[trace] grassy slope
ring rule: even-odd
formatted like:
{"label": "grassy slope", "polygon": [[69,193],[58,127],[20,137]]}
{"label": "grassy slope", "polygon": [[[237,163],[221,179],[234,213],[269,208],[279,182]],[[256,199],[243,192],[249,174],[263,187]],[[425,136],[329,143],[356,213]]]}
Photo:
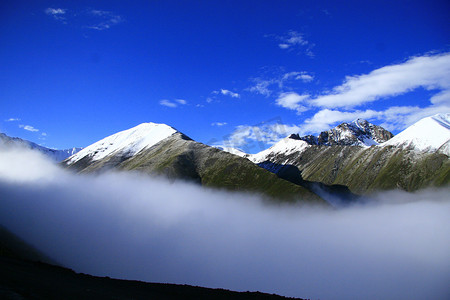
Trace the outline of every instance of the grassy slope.
{"label": "grassy slope", "polygon": [[318,202],[324,202],[319,197],[302,187],[281,179],[275,175],[257,166],[248,160],[206,145],[178,136],[167,139],[161,143],[121,163],[120,168],[127,170],[135,170],[166,175],[170,178],[179,178],[196,182],[208,187],[223,188],[230,190],[258,192],[271,197],[289,201],[302,200]]}
{"label": "grassy slope", "polygon": [[420,153],[410,150],[403,150],[392,147],[377,147],[363,148],[351,146],[342,146],[320,147],[314,146],[299,155],[295,154],[288,156],[280,156],[271,159],[281,162],[288,160],[300,170],[305,180],[318,181],[327,184],[341,184],[349,187],[352,192],[359,194],[365,194],[376,190],[401,189],[408,191],[412,191],[431,186],[442,186],[450,184],[450,160],[446,155],[437,153]]}
{"label": "grassy slope", "polygon": [[143,151],[132,157],[126,157],[118,155],[108,157],[99,161],[92,162],[87,157],[70,166],[62,165],[82,173],[102,172],[111,169],[116,169],[162,175],[172,179],[181,179],[197,183],[207,187],[258,193],[276,200],[288,201],[292,202],[303,201],[325,204],[327,203],[314,193],[303,187],[279,178],[274,174],[257,166],[246,159],[194,141],[179,133],[178,133]]}

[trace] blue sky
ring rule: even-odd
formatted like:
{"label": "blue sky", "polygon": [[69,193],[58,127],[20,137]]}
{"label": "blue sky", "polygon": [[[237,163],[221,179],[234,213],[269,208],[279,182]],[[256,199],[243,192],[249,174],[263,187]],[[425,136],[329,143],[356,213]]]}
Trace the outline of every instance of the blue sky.
{"label": "blue sky", "polygon": [[397,133],[420,118],[437,113],[450,111],[450,4],[446,1],[8,1],[0,3],[0,132],[30,140],[42,145],[61,149],[76,146],[86,146],[106,136],[145,122],[167,123],[195,140],[208,144],[230,144],[249,152],[257,152],[291,133],[316,134],[340,123],[362,117]]}

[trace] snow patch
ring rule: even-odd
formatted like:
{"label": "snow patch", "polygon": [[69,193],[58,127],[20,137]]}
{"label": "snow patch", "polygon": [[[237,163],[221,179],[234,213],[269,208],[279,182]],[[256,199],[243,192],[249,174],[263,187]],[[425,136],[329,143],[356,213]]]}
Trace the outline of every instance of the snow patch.
{"label": "snow patch", "polygon": [[226,152],[243,157],[247,156],[248,154],[239,149],[233,148],[234,147],[218,146],[214,146],[214,147]]}

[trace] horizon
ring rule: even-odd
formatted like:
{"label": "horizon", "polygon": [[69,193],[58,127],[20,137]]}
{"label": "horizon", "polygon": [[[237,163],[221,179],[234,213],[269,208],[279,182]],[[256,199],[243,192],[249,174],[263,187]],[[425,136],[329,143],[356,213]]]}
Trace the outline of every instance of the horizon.
{"label": "horizon", "polygon": [[[60,149],[48,147],[45,148],[56,150],[66,150],[70,149],[79,148],[83,149],[88,147],[99,141],[116,134],[125,131],[132,129],[139,126],[143,124],[165,125],[189,137],[189,134],[180,131],[176,128],[168,124],[162,123],[148,122],[144,122],[131,127],[126,129],[120,130],[117,132],[112,133],[100,139],[89,145],[85,146],[79,146],[81,147],[76,146],[64,149]],[[278,142],[279,142],[285,138],[291,136],[289,135],[298,133],[293,132],[281,138],[274,143],[267,146],[267,148],[263,148],[259,147],[258,152],[252,153],[243,151],[242,149],[229,146],[225,144],[220,144],[215,145],[211,144],[206,145],[213,147],[232,148],[237,150],[242,151],[247,154],[255,154],[259,152],[263,151],[269,148]],[[341,122],[338,126],[345,123],[350,124],[360,120],[366,121],[373,125],[381,126],[373,123],[361,118],[357,118],[353,120],[348,122]],[[424,117],[424,118],[433,117],[437,115],[441,115],[446,113],[442,113],[440,114],[436,114]],[[397,134],[393,134],[393,137],[397,135],[402,132],[398,132]],[[336,127],[334,127],[324,131],[330,130]],[[314,135],[314,136],[318,136],[319,133]],[[14,138],[21,138],[19,137],[11,137]],[[43,145],[37,144],[41,147]],[[27,142],[28,140],[23,139]],[[258,145],[261,146],[261,144]],[[33,141],[28,141],[31,142]]]}
{"label": "horizon", "polygon": [[448,23],[450,4],[446,1],[415,1],[396,3],[374,1],[337,3],[333,1],[314,2],[232,1],[225,3],[203,3],[191,1],[135,2],[131,5],[123,2],[99,1],[94,4],[87,1],[41,1],[37,3],[26,1],[4,1],[1,5],[0,36],[4,45],[0,51],[0,63],[5,67],[0,82],[0,132],[27,140],[48,148],[63,149],[88,146],[110,135],[145,122],[163,123],[173,127],[199,142],[213,146],[228,143],[250,154],[263,150],[292,133],[316,135],[339,124],[361,118],[397,134],[423,117],[450,112],[450,30]]}

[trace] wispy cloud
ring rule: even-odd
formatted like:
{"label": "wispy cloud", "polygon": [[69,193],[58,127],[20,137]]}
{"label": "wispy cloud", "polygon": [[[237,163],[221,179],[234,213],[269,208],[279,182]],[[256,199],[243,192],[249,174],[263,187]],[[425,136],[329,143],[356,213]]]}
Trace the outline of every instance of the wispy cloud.
{"label": "wispy cloud", "polygon": [[300,128],[295,125],[284,124],[279,117],[255,125],[242,125],[236,126],[234,131],[229,135],[224,137],[220,144],[227,147],[240,148],[247,153],[253,153],[261,151],[267,148],[267,145],[272,145],[290,134],[299,132]]}
{"label": "wispy cloud", "polygon": [[47,14],[47,15],[52,16],[55,20],[62,21],[66,20],[65,14],[66,16],[67,9],[59,8],[48,8],[43,11]]}
{"label": "wispy cloud", "polygon": [[271,95],[272,94],[272,90],[268,87],[274,83],[273,80],[266,80],[259,78],[255,78],[251,80],[254,82],[254,85],[248,88],[248,91],[263,95],[267,97]]}
{"label": "wispy cloud", "polygon": [[[310,57],[314,57],[314,53],[312,51],[313,46],[314,48],[314,44],[308,41],[304,38],[303,34],[293,30],[289,31],[284,35],[280,36],[275,36],[276,40],[278,40],[278,47],[281,49],[285,49],[289,50],[296,49],[300,49],[302,54],[303,53]],[[267,36],[271,36],[273,35],[269,35]]]}
{"label": "wispy cloud", "polygon": [[28,131],[33,132],[38,132],[39,130],[40,129],[34,128],[34,127],[30,125],[25,125],[21,124],[20,123],[19,128],[21,128]]}
{"label": "wispy cloud", "polygon": [[123,17],[114,13],[110,11],[98,10],[94,9],[89,11],[89,14],[94,18],[93,22],[97,22],[95,24],[87,26],[87,28],[98,30],[100,31],[108,29],[115,25],[119,24],[119,23],[123,22]]}
{"label": "wispy cloud", "polygon": [[[270,96],[274,91],[277,88],[282,91],[290,81],[291,82],[294,80],[300,80],[304,83],[310,82],[314,80],[314,76],[305,71],[294,71],[290,72],[286,72],[279,74],[273,74],[271,77],[267,78],[256,77],[251,79],[255,84],[247,89],[248,91],[266,96]],[[276,73],[280,73],[279,71]]]}
{"label": "wispy cloud", "polygon": [[19,121],[22,119],[18,118],[10,118],[3,121],[8,122],[12,122]]}
{"label": "wispy cloud", "polygon": [[233,98],[240,98],[240,94],[236,93],[226,89],[221,89],[220,92],[223,95],[229,96]]}
{"label": "wispy cloud", "polygon": [[186,105],[187,103],[187,101],[183,99],[176,99],[172,101],[171,100],[163,99],[164,100],[160,100],[159,104],[163,106],[174,108],[178,107],[180,105]]}
{"label": "wispy cloud", "polygon": [[108,29],[124,21],[123,17],[113,12],[104,10],[93,9],[74,11],[69,11],[68,9],[58,8],[48,8],[44,10],[45,14],[46,14],[52,17],[56,20],[63,22],[65,24],[69,23],[78,27],[92,29],[100,31]]}
{"label": "wispy cloud", "polygon": [[228,124],[226,123],[228,122],[214,122],[210,124],[212,125],[210,126],[216,126],[220,127]]}

